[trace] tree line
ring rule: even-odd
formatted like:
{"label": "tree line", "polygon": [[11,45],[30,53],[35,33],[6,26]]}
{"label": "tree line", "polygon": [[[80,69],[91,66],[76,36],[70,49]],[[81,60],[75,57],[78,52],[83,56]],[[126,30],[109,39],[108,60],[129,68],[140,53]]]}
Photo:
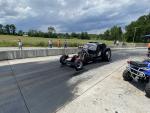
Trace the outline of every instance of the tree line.
{"label": "tree line", "polygon": [[130,42],[145,42],[147,41],[146,38],[144,38],[145,35],[149,35],[150,33],[150,14],[147,15],[146,15],[139,17],[136,21],[132,21],[129,25],[125,26],[125,31],[123,34],[121,27],[117,26],[112,27],[112,28],[105,31],[104,34],[100,34],[103,39],[110,40],[118,40]]}
{"label": "tree line", "polygon": [[44,32],[36,30],[30,30],[27,32],[26,33],[21,30],[17,31],[16,30],[16,26],[14,24],[10,24],[4,25],[0,24],[0,34],[14,35],[18,35],[21,36],[25,34],[31,37],[36,37],[53,38],[70,38],[87,39],[96,39],[113,40],[117,40],[131,42],[144,42],[144,38],[143,37],[148,34],[150,34],[150,14],[139,17],[136,21],[131,22],[129,25],[125,26],[125,32],[123,32],[121,27],[119,26],[114,26],[111,28],[106,30],[104,33],[100,34],[88,34],[88,32],[74,33],[76,32],[68,33],[56,33],[56,29],[55,28],[51,26],[47,28],[47,32]]}
{"label": "tree line", "polygon": [[118,40],[122,41],[123,39],[123,33],[121,27],[115,26],[113,27],[112,28],[105,31],[104,34],[100,34],[100,36],[102,39],[109,40]]}
{"label": "tree line", "polygon": [[16,35],[16,26],[14,24],[10,24],[4,25],[0,24],[0,34],[5,34],[12,35]]}
{"label": "tree line", "polygon": [[18,30],[17,32],[16,28],[17,29],[15,25],[14,24],[10,24],[4,25],[0,24],[0,34],[9,35],[16,35],[20,36],[27,35],[31,37],[37,37],[52,38],[59,38],[57,37],[62,38],[73,38],[86,39],[90,39],[90,37],[88,33],[86,32],[76,33],[74,32],[70,34],[71,33],[56,33],[56,32],[55,28],[51,26],[47,28],[49,29],[48,30],[47,32],[37,31],[39,30],[34,30],[32,29],[27,32],[22,31],[24,30]]}
{"label": "tree line", "polygon": [[149,14],[147,15],[146,15],[139,17],[137,21],[135,21],[131,22],[128,26],[126,26],[125,30],[126,28],[126,33],[124,34],[126,38],[127,41],[130,42],[134,40],[136,42],[143,42],[145,41],[143,37],[146,35],[150,34],[150,14]]}
{"label": "tree line", "polygon": [[91,37],[90,36],[87,32],[75,33],[76,32],[70,33],[61,33],[51,32],[47,31],[49,32],[45,32],[34,30],[29,30],[28,35],[31,37],[37,37],[52,38],[65,38],[67,39],[72,38],[85,39],[89,39],[93,38]]}

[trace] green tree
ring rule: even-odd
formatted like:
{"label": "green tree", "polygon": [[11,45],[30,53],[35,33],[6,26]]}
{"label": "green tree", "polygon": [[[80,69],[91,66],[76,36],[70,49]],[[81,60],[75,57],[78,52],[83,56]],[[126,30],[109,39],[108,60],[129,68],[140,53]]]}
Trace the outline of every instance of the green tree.
{"label": "green tree", "polygon": [[65,38],[70,38],[70,37],[69,33],[65,33]]}
{"label": "green tree", "polygon": [[56,31],[54,27],[50,26],[49,28],[48,26],[48,33],[55,33]]}
{"label": "green tree", "polygon": [[115,26],[113,27],[112,28],[105,31],[104,34],[100,34],[102,38],[102,39],[109,40],[121,40],[122,42],[122,37],[123,33],[121,27]]}
{"label": "green tree", "polygon": [[9,27],[10,33],[14,35],[16,32],[16,26],[13,24],[9,25]]}
{"label": "green tree", "polygon": [[122,28],[120,27],[118,27],[118,39],[122,40],[123,35]]}
{"label": "green tree", "polygon": [[90,38],[87,32],[82,32],[80,35],[80,39],[90,39]]}
{"label": "green tree", "polygon": [[37,30],[34,30],[32,29],[28,31],[28,36],[34,37],[37,32]]}
{"label": "green tree", "polygon": [[103,39],[109,40],[112,40],[111,35],[111,34],[110,30],[107,30],[104,32]]}
{"label": "green tree", "polygon": [[135,21],[131,22],[130,24],[126,26],[126,30],[125,37],[128,42],[132,42],[134,40],[136,42],[144,42],[144,40],[143,36],[149,34],[150,34],[150,14],[146,15],[140,17]]}
{"label": "green tree", "polygon": [[79,38],[79,34],[78,34],[74,32],[72,32],[71,35],[72,36],[70,37]]}
{"label": "green tree", "polygon": [[112,40],[122,40],[122,31],[121,27],[113,26],[115,27],[112,27],[110,31],[111,33]]}
{"label": "green tree", "polygon": [[18,31],[18,36],[23,36],[24,32],[21,30]]}
{"label": "green tree", "polygon": [[4,25],[0,24],[0,34],[3,34],[3,26]]}
{"label": "green tree", "polygon": [[5,32],[4,30],[5,34],[10,34],[10,25],[8,23],[5,27]]}

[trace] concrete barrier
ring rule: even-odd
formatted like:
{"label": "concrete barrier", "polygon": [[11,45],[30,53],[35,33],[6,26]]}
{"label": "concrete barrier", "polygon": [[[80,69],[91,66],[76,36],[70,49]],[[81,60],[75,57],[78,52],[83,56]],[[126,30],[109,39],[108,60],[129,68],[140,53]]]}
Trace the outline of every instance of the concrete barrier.
{"label": "concrete barrier", "polygon": [[[58,49],[40,49],[26,50],[22,50],[6,51],[0,51],[0,58],[1,62],[3,60],[8,60],[19,59],[30,58],[39,57],[54,56],[66,54],[74,54],[78,52],[80,50],[77,48],[68,48],[66,49],[60,48]],[[132,48],[126,47],[128,48],[124,47],[126,48],[112,48],[111,46],[111,50],[113,51],[120,50],[137,49],[135,48],[140,49],[146,49],[146,46],[145,48],[143,47],[140,48],[136,47],[130,47]]]}
{"label": "concrete barrier", "polygon": [[46,49],[30,50],[22,50],[6,51],[1,51],[0,54],[0,60],[9,60],[16,59],[31,58],[38,57],[53,56],[65,54],[74,54],[78,52],[78,49],[76,48],[69,48],[65,49],[61,48],[59,49]]}
{"label": "concrete barrier", "polygon": [[6,51],[2,51],[1,53],[0,51],[0,60],[7,60],[8,56],[7,57],[7,52]]}
{"label": "concrete barrier", "polygon": [[147,47],[148,43],[136,43],[135,46],[138,47]]}

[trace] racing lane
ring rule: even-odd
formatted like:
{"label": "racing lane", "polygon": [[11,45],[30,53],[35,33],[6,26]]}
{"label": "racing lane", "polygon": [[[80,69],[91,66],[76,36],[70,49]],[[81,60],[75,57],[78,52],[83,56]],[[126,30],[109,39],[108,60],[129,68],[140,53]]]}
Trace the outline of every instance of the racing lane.
{"label": "racing lane", "polygon": [[77,73],[74,69],[67,67],[61,67],[57,57],[52,61],[47,60],[43,61],[23,63],[17,64],[12,64],[11,61],[7,62],[7,61],[0,62],[0,113],[52,113],[60,109],[64,105],[75,99],[79,96],[86,92],[92,86],[98,82],[102,80],[125,64],[126,60],[131,58],[143,56],[146,54],[146,50],[140,49],[134,50],[125,50],[113,51],[112,60],[110,63],[105,62],[89,64],[90,65],[85,66],[83,70]]}

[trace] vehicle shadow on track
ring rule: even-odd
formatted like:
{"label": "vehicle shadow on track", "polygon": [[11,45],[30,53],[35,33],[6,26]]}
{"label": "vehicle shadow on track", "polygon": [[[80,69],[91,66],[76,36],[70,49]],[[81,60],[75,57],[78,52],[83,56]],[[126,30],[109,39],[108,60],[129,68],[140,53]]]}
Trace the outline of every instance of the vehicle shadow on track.
{"label": "vehicle shadow on track", "polygon": [[144,92],[145,90],[146,83],[141,82],[137,82],[133,80],[134,81],[128,82],[131,84],[135,87]]}
{"label": "vehicle shadow on track", "polygon": [[[28,63],[18,64],[11,65],[14,75],[13,77],[11,72],[6,76],[2,73],[0,73],[0,80],[1,78],[0,84],[3,84],[4,80],[5,81],[5,85],[0,85],[5,89],[9,89],[10,90],[6,90],[0,89],[0,97],[1,97],[6,94],[5,99],[6,100],[0,102],[0,104],[4,104],[6,101],[5,108],[3,112],[4,113],[11,113],[7,111],[15,111],[15,113],[20,113],[20,112],[24,113],[28,113],[23,110],[26,109],[25,103],[26,104],[31,113],[52,113],[56,111],[64,105],[66,104],[79,95],[75,95],[76,87],[80,82],[81,82],[85,80],[78,80],[74,82],[76,83],[69,83],[70,79],[87,71],[93,68],[96,68],[107,64],[109,64],[105,62],[97,63],[93,63],[89,65],[88,65],[82,70],[77,72],[72,68],[65,66],[61,67],[59,61],[53,61],[51,62],[32,62]],[[10,87],[10,82],[10,81],[14,81],[14,77],[16,77],[18,84],[19,84],[20,89],[19,88],[17,88],[17,83],[13,82],[11,85],[15,85],[16,87],[15,89]],[[18,102],[19,101],[24,102],[23,107],[16,107],[20,105],[18,105],[17,101],[11,101],[15,98],[19,98]],[[8,71],[4,69],[6,68],[10,68],[11,67],[10,66],[3,66],[1,67],[0,68],[0,72],[3,71]],[[23,95],[23,97],[18,93],[21,88],[21,91]],[[0,106],[0,109],[2,109],[2,106]],[[16,96],[16,91],[18,92]],[[7,81],[7,77],[9,78]]]}
{"label": "vehicle shadow on track", "polygon": [[[145,56],[145,53],[140,54],[138,53],[133,53],[131,52],[129,53],[125,51],[124,52],[120,52],[118,53],[112,54],[112,58],[110,62],[106,62],[101,60],[102,61],[91,62],[93,63],[88,64],[83,67],[83,70],[78,71],[73,74],[72,76],[77,76],[87,71],[98,68],[102,66],[110,64],[121,60],[125,60],[131,57],[138,56]],[[65,67],[67,66],[63,66],[61,67]]]}
{"label": "vehicle shadow on track", "polygon": [[[0,83],[1,87],[0,92],[0,113],[2,109],[3,111],[1,112],[6,113],[17,113],[28,113],[28,112],[25,105],[26,104],[31,113],[53,113],[63,105],[69,102],[74,98],[77,96],[74,93],[75,86],[81,82],[82,81],[77,81],[76,83],[70,84],[67,82],[69,81],[71,77],[70,76],[75,72],[70,68],[66,69],[64,68],[60,68],[60,65],[58,61],[55,61],[51,62],[42,62],[38,63],[36,62],[20,64],[12,65],[13,73],[14,73],[17,80],[23,96],[21,99],[21,94],[19,94],[19,88],[16,87],[17,83],[14,81],[14,77],[11,72],[9,68],[11,67],[9,66],[4,66],[0,67]],[[24,104],[20,107],[19,108],[19,104],[24,102]],[[11,89],[12,84],[16,88],[12,87]],[[8,76],[8,73],[5,72],[10,71]],[[1,105],[3,105],[4,103],[5,107]],[[25,103],[24,101],[25,98]]]}
{"label": "vehicle shadow on track", "polygon": [[[146,83],[142,82],[137,82],[133,80],[134,81],[129,82],[129,83],[141,91],[145,93],[145,91]],[[146,97],[150,99],[150,97],[149,97],[145,94]]]}

